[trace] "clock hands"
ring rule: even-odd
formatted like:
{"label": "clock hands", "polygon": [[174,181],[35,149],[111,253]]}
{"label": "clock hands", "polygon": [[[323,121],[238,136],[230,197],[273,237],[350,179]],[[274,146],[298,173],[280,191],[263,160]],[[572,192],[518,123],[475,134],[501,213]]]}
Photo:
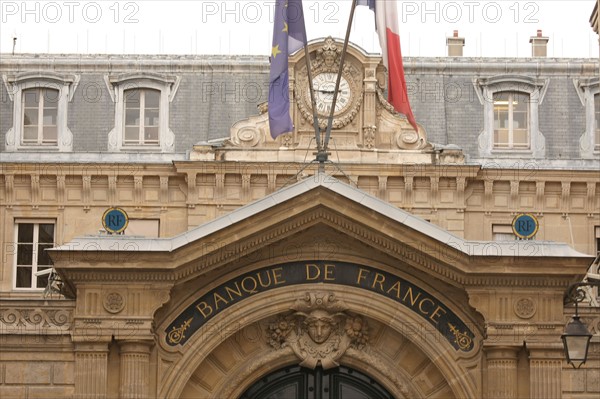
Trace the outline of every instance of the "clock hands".
{"label": "clock hands", "polygon": [[[335,92],[335,90],[325,90],[318,88],[314,88],[315,91],[320,92],[326,94],[334,94]],[[339,88],[338,93],[344,93],[344,90],[340,89]]]}

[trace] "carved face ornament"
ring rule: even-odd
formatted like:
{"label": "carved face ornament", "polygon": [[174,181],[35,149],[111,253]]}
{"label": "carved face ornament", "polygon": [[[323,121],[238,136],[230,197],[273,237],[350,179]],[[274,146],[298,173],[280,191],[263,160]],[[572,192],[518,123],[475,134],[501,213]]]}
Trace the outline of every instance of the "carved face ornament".
{"label": "carved face ornament", "polygon": [[330,314],[323,310],[316,310],[311,312],[305,321],[305,325],[307,326],[307,331],[309,335],[314,342],[318,344],[324,343],[330,336],[336,323],[334,319]]}

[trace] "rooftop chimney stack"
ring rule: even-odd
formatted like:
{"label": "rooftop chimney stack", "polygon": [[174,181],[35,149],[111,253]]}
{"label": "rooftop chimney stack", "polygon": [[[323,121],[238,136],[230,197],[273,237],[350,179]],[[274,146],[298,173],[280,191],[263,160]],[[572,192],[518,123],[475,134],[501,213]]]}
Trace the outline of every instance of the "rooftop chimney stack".
{"label": "rooftop chimney stack", "polygon": [[542,36],[542,30],[538,29],[537,31],[537,35],[531,37],[529,43],[533,44],[532,45],[532,57],[547,57],[547,44],[550,38]]}
{"label": "rooftop chimney stack", "polygon": [[458,36],[458,30],[453,30],[453,36],[447,38],[448,56],[453,57],[459,57],[463,56],[463,48],[465,44],[465,39]]}

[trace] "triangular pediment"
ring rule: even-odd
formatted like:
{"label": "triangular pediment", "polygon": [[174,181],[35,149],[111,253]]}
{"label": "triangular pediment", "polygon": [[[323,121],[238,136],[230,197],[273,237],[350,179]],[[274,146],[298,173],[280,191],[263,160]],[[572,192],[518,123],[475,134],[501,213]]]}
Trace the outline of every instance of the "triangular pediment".
{"label": "triangular pediment", "polygon": [[[104,271],[118,271],[120,278],[133,279],[142,272],[152,277],[183,283],[212,271],[240,267],[259,260],[277,262],[293,255],[284,251],[295,243],[303,250],[293,256],[309,259],[330,256],[319,252],[319,246],[334,244],[346,252],[335,254],[346,259],[369,256],[375,256],[406,270],[459,286],[497,274],[545,278],[549,273],[569,279],[581,271],[581,261],[586,262],[588,257],[572,249],[565,244],[542,242],[536,242],[533,251],[531,242],[489,242],[467,241],[433,224],[327,175],[319,174],[305,179],[187,232],[171,238],[151,239],[122,236],[100,236],[79,238],[51,252],[57,269],[70,279],[88,278],[90,269],[97,273]],[[114,262],[116,248],[118,253],[123,262]],[[307,237],[313,237],[312,242],[306,244]],[[538,267],[543,257],[544,269]],[[94,252],[94,257],[85,253]]]}

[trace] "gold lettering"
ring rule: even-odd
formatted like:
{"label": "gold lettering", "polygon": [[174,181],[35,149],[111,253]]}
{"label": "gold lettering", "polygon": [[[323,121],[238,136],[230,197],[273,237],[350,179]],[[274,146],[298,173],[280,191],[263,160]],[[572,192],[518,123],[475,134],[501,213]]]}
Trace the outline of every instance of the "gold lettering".
{"label": "gold lettering", "polygon": [[219,302],[223,302],[225,306],[226,305],[229,303],[219,294],[214,292],[213,296],[215,304],[215,309],[218,310],[219,308]]}
{"label": "gold lettering", "polygon": [[419,303],[419,307],[418,305],[419,310],[422,314],[427,315],[429,314],[429,312],[424,310],[423,308],[423,304],[426,302],[430,302],[434,307],[435,305],[434,301],[429,298],[423,298]]}
{"label": "gold lettering", "polygon": [[333,264],[325,264],[325,275],[324,280],[327,281],[334,281],[335,279],[335,277],[333,275],[333,274],[335,270],[335,265]]}
{"label": "gold lettering", "polygon": [[384,280],[385,282],[385,276],[379,273],[375,273],[375,278],[372,285],[372,288],[374,288],[376,284],[379,284],[380,289],[383,293],[384,290],[383,285]]}
{"label": "gold lettering", "polygon": [[266,283],[266,284],[262,282],[261,273],[257,273],[257,277],[260,285],[262,286],[260,287],[266,288],[270,286],[271,284],[271,275],[267,270],[266,274],[268,278],[268,283]]}
{"label": "gold lettering", "polygon": [[272,269],[274,284],[277,285],[285,283],[286,281],[281,279],[282,277],[282,268],[274,268],[276,269]]}
{"label": "gold lettering", "polygon": [[235,286],[237,289],[237,291],[227,286],[225,288],[231,302],[233,299],[232,292],[236,294],[237,296],[242,297],[242,295],[238,282],[235,282]]}
{"label": "gold lettering", "polygon": [[204,318],[205,318],[212,314],[213,310],[212,307],[205,302],[201,302],[200,304],[196,305],[197,310],[202,314]]}
{"label": "gold lettering", "polygon": [[406,299],[410,294],[410,298],[411,306],[414,306],[421,294],[420,292],[415,299],[413,296],[412,287],[409,287],[402,301],[406,303]]}
{"label": "gold lettering", "polygon": [[365,279],[367,277],[365,276],[367,275],[363,276],[363,272],[367,274],[369,273],[369,271],[361,268],[360,270],[359,268],[359,272],[356,284],[360,284],[361,280]]}
{"label": "gold lettering", "polygon": [[[246,277],[241,281],[241,286],[244,291],[249,294],[258,293],[258,292],[256,289],[258,285],[257,281],[252,277],[250,276]],[[253,282],[253,288],[247,288],[245,284],[246,280],[247,282],[249,280]]]}
{"label": "gold lettering", "polygon": [[437,312],[442,311],[445,315],[447,312],[439,306],[435,309],[435,310],[430,316],[429,318],[437,324],[438,324],[438,321],[434,319],[436,318],[434,317],[439,317],[442,315]]}
{"label": "gold lettering", "polygon": [[386,293],[388,294],[392,291],[394,291],[396,292],[396,296],[399,300],[400,296],[400,281],[397,281],[393,286],[388,289]]}
{"label": "gold lettering", "polygon": [[[317,265],[313,264],[306,264],[306,280],[315,280],[320,276],[321,272],[320,268]],[[311,274],[311,269],[316,272],[316,274],[312,273]]]}

